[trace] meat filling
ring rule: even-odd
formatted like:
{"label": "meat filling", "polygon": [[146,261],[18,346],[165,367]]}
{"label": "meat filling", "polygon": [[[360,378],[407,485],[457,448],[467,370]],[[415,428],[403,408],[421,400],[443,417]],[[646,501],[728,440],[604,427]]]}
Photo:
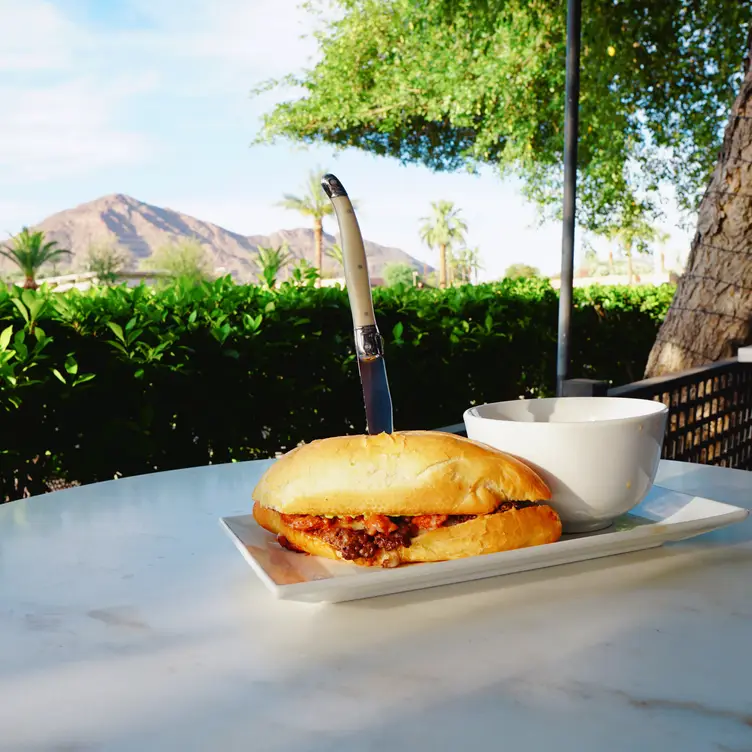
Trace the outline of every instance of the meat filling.
{"label": "meat filling", "polygon": [[[282,520],[289,527],[315,536],[337,549],[344,560],[360,559],[373,560],[383,551],[392,551],[404,546],[409,547],[412,539],[422,531],[429,531],[462,523],[472,519],[478,515],[424,515],[409,517],[390,517],[383,515],[328,517],[305,515],[281,514]],[[501,504],[493,513],[499,513],[514,509],[520,509],[535,505],[535,502],[508,501]],[[291,550],[298,550],[281,534],[278,538],[280,545]]]}

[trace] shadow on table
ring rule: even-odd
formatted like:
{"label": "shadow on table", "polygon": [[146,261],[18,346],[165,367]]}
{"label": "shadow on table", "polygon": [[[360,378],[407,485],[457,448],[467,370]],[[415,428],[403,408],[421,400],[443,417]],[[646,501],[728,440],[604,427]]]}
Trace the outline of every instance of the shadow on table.
{"label": "shadow on table", "polygon": [[[749,471],[688,463],[673,463],[660,469],[656,481],[658,485],[685,493],[689,493],[752,510],[752,472]],[[712,482],[712,492],[707,489]]]}

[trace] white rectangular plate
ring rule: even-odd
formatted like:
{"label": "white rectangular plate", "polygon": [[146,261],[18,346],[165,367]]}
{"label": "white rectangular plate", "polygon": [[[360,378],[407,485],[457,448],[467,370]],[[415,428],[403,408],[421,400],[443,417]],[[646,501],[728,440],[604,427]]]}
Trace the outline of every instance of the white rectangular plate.
{"label": "white rectangular plate", "polygon": [[555,543],[449,561],[403,565],[394,569],[371,568],[288,551],[277,544],[274,536],[258,526],[251,514],[220,518],[220,522],[246,560],[276,598],[309,602],[340,602],[444,585],[537,569],[656,547],[668,542],[693,537],[745,519],[749,512],[739,507],[654,486],[644,501],[630,513],[620,517],[609,529],[589,534],[565,536]]}

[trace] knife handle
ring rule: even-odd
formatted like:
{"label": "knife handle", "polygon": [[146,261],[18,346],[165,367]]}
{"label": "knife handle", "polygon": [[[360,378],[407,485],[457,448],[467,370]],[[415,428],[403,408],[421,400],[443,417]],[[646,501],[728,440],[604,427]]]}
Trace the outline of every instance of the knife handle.
{"label": "knife handle", "polygon": [[361,231],[351,202],[343,186],[334,175],[328,174],[322,177],[322,187],[332,202],[339,226],[344,264],[345,279],[355,328],[368,327],[376,325],[366,256]]}
{"label": "knife handle", "polygon": [[356,354],[359,360],[384,356],[383,339],[376,325],[369,325],[354,328]]}

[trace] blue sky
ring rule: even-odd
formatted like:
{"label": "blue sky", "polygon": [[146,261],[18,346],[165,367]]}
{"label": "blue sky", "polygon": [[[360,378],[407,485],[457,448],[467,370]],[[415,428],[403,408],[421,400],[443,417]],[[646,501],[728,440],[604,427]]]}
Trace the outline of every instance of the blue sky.
{"label": "blue sky", "polygon": [[[551,274],[559,268],[560,226],[537,227],[535,209],[522,200],[513,182],[501,182],[489,169],[480,176],[438,174],[352,151],[337,155],[327,148],[304,148],[291,143],[251,147],[261,112],[272,107],[274,96],[252,101],[249,92],[259,82],[306,66],[317,53],[313,41],[299,37],[310,30],[310,19],[298,6],[300,0],[0,0],[0,102],[0,234],[12,233],[51,214],[113,192],[125,193],[147,202],[176,209],[248,235],[305,225],[305,220],[274,205],[285,192],[297,192],[310,169],[320,166],[336,173],[359,203],[358,213],[364,236],[376,242],[400,247],[421,260],[435,261],[432,252],[421,244],[418,234],[419,218],[428,213],[430,200],[449,199],[461,208],[469,226],[469,244],[480,248],[485,279],[498,278],[511,262],[528,262]],[[688,247],[687,235],[669,226],[672,236],[665,249],[668,263]]]}

